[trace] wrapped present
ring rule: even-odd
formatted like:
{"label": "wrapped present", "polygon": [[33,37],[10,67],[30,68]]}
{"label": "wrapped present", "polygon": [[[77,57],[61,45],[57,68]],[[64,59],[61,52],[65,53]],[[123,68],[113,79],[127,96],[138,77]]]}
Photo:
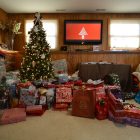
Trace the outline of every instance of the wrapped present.
{"label": "wrapped present", "polygon": [[31,83],[37,88],[38,88],[42,86],[43,85],[42,80],[35,80]]}
{"label": "wrapped present", "polygon": [[27,88],[33,84],[29,81],[28,81],[24,83],[18,83],[17,86],[19,88]]}
{"label": "wrapped present", "polygon": [[10,94],[12,97],[13,98],[18,98],[19,96],[17,92],[17,88],[16,84],[13,84],[9,86],[9,90]]}
{"label": "wrapped present", "polygon": [[124,109],[118,110],[119,109],[116,110],[114,106],[110,103],[109,104],[109,111],[116,117],[125,117],[126,115],[126,111]]}
{"label": "wrapped present", "polygon": [[26,107],[26,111],[27,115],[42,115],[44,113],[44,109],[43,109],[42,105],[31,105],[33,106],[28,106]]}
{"label": "wrapped present", "polygon": [[35,105],[36,104],[37,94],[35,89],[31,89],[33,88],[31,87],[27,88],[20,88],[20,101],[19,99],[20,104],[24,105],[22,106]]}
{"label": "wrapped present", "polygon": [[114,106],[116,110],[122,110],[123,108],[123,104],[120,99],[116,99],[116,98],[111,92],[109,95],[108,93],[109,101],[113,106]]}
{"label": "wrapped present", "polygon": [[47,95],[46,97],[47,89],[42,87],[38,89],[39,99],[39,104],[42,105],[46,105],[47,103]]}
{"label": "wrapped present", "polygon": [[0,121],[1,125],[2,124],[17,123],[18,122],[27,120],[26,119],[26,114],[25,109],[21,108],[11,108],[13,109],[8,109],[4,110],[4,112]]}
{"label": "wrapped present", "polygon": [[4,109],[12,107],[11,106],[11,97],[9,93],[9,89],[8,89],[4,86],[0,85],[0,109]]}
{"label": "wrapped present", "polygon": [[106,92],[105,93],[105,88],[103,87],[97,87],[96,90],[96,94],[105,94]]}
{"label": "wrapped present", "polygon": [[108,115],[108,119],[116,123],[126,124],[126,117],[116,117],[109,111]]}
{"label": "wrapped present", "polygon": [[106,94],[97,94],[96,97],[96,118],[100,120],[106,119],[108,115],[108,96],[107,98]]}
{"label": "wrapped present", "polygon": [[67,63],[66,59],[62,59],[58,60],[52,61],[52,63],[55,75],[59,74],[60,72],[60,71],[64,73],[67,73]]}
{"label": "wrapped present", "polygon": [[78,90],[74,90],[73,93],[72,109],[72,115],[77,116],[83,117],[94,118],[95,116],[95,104],[96,96],[95,89],[82,89]]}
{"label": "wrapped present", "polygon": [[78,81],[74,81],[74,85],[77,86],[82,86],[83,84],[82,80],[76,80]]}
{"label": "wrapped present", "polygon": [[19,71],[9,71],[11,72],[7,72],[6,75],[6,84],[10,86],[14,84],[16,84],[20,82],[19,75]]}
{"label": "wrapped present", "polygon": [[124,95],[122,91],[117,89],[113,89],[112,91],[111,89],[111,93],[116,97],[114,98],[119,99],[125,101],[125,99]]}
{"label": "wrapped present", "polygon": [[115,89],[120,90],[121,90],[120,86],[116,85],[104,85],[105,89],[106,89],[110,92],[112,90],[117,90]]}
{"label": "wrapped present", "polygon": [[126,120],[126,123],[132,126],[140,127],[140,119],[132,118],[126,117],[125,122]]}
{"label": "wrapped present", "polygon": [[58,87],[60,88],[56,88],[56,103],[68,103],[72,102],[72,89],[68,87]]}
{"label": "wrapped present", "polygon": [[54,103],[55,89],[55,88],[48,88],[47,91],[46,95],[47,97],[47,104],[49,110],[53,105]]}
{"label": "wrapped present", "polygon": [[68,82],[69,78],[68,80],[68,74],[62,73],[63,74],[58,74],[58,82],[61,84]]}
{"label": "wrapped present", "polygon": [[140,119],[140,109],[135,109],[137,108],[133,109],[125,110],[126,114],[126,116],[131,118]]}
{"label": "wrapped present", "polygon": [[54,110],[59,110],[60,111],[69,109],[68,108],[68,103],[56,103],[54,106]]}

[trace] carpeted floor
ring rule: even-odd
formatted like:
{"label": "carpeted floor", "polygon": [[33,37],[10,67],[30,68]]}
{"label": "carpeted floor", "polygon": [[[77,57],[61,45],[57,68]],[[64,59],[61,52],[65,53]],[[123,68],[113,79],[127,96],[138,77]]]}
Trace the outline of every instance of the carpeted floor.
{"label": "carpeted floor", "polygon": [[41,116],[29,117],[28,116],[26,121],[13,124],[3,125],[0,126],[0,140],[139,140],[140,138],[140,128],[127,125],[116,124],[108,120],[104,120],[100,121],[96,119],[91,119],[79,117],[71,116],[69,112],[63,111],[56,111],[48,110]]}

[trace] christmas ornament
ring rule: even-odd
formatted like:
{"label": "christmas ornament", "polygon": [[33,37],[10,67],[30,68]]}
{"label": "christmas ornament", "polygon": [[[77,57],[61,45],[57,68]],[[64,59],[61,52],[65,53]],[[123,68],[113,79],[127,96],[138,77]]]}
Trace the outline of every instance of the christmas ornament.
{"label": "christmas ornament", "polygon": [[22,64],[24,64],[25,59],[23,58]]}
{"label": "christmas ornament", "polygon": [[42,54],[41,57],[41,59],[45,59],[45,54]]}
{"label": "christmas ornament", "polygon": [[34,32],[38,32],[38,29],[36,25],[34,28]]}
{"label": "christmas ornament", "polygon": [[35,67],[36,63],[35,61],[32,61],[32,66]]}

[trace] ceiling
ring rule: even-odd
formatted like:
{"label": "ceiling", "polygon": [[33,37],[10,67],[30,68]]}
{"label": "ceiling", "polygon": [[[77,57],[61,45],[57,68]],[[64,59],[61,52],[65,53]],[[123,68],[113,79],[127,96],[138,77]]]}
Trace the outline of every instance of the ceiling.
{"label": "ceiling", "polygon": [[140,13],[140,0],[0,0],[0,8],[1,8],[8,13],[32,13],[36,12],[45,13]]}

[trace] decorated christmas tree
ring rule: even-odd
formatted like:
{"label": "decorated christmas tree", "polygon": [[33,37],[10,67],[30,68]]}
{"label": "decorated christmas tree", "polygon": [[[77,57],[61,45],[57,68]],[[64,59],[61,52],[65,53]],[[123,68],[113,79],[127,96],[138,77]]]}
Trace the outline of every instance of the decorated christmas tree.
{"label": "decorated christmas tree", "polygon": [[40,13],[36,12],[35,15],[34,25],[30,32],[29,31],[30,36],[29,41],[25,46],[25,54],[23,58],[23,60],[21,64],[20,73],[20,79],[23,80],[38,80],[42,79],[47,80],[54,77],[53,68],[52,68],[50,52],[50,47],[46,40],[46,34],[44,28],[43,30],[43,25],[41,19]]}

